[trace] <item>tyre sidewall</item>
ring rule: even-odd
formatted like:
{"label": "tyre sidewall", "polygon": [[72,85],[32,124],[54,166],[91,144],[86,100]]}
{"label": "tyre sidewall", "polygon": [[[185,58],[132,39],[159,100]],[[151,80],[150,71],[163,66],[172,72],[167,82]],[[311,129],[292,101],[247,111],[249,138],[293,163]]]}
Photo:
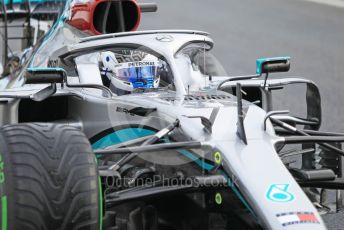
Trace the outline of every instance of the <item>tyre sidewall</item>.
{"label": "tyre sidewall", "polygon": [[[8,148],[7,141],[1,130],[0,131],[0,179],[3,183],[0,183],[0,199],[1,199],[0,203],[1,207],[0,210],[1,214],[0,217],[1,223],[0,227],[4,227],[6,224],[8,230],[13,229],[12,225],[14,216],[13,209],[15,198],[14,190],[13,190],[15,182],[13,178],[13,174],[11,165],[10,152]],[[7,207],[4,207],[6,201]],[[4,223],[5,220],[7,224]]]}

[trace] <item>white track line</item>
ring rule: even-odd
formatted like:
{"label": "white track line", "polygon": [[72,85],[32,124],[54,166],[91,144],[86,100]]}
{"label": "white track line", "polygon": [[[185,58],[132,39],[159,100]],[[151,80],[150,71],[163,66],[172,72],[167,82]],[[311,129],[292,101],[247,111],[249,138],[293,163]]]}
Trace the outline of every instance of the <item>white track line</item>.
{"label": "white track line", "polygon": [[337,7],[344,8],[344,0],[305,0],[305,1],[317,3],[326,5],[333,6]]}

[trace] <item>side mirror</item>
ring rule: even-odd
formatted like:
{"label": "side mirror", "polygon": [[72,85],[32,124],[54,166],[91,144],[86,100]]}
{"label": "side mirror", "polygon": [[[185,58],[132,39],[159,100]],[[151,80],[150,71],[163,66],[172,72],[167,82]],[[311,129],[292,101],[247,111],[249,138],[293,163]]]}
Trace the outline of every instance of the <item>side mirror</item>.
{"label": "side mirror", "polygon": [[66,73],[64,69],[60,68],[28,68],[25,74],[26,82],[26,84],[38,84],[61,83],[65,82],[66,77]]}
{"label": "side mirror", "polygon": [[155,3],[140,3],[139,5],[141,13],[152,12],[157,12],[158,8],[157,4]]}
{"label": "side mirror", "polygon": [[2,75],[4,70],[3,67],[2,63],[0,63],[0,77]]}
{"label": "side mirror", "polygon": [[283,72],[288,72],[290,69],[290,57],[275,57],[271,58],[267,58],[257,59],[256,62],[256,73],[257,75],[261,75],[264,73]]}

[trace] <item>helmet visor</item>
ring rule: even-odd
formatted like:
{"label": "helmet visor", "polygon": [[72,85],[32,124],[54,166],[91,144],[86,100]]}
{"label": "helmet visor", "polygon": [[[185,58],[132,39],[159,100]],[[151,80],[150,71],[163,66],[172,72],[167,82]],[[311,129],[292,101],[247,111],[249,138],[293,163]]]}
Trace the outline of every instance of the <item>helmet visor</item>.
{"label": "helmet visor", "polygon": [[154,88],[154,83],[157,78],[157,66],[155,62],[147,62],[141,61],[143,62],[136,62],[122,63],[118,65],[116,69],[117,69],[116,77],[121,80],[125,82],[130,82],[133,86],[135,88]]}

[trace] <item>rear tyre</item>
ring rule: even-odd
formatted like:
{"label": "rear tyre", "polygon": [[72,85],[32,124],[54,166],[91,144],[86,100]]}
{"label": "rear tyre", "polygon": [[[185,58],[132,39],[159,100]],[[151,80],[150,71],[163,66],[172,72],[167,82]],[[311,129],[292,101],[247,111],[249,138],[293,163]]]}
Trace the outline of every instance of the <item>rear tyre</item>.
{"label": "rear tyre", "polygon": [[5,126],[0,129],[0,167],[1,225],[2,229],[14,230],[33,229],[63,229],[99,229],[101,222],[101,205],[96,161],[88,140],[80,130],[64,125],[34,123],[32,124],[21,124]]}

